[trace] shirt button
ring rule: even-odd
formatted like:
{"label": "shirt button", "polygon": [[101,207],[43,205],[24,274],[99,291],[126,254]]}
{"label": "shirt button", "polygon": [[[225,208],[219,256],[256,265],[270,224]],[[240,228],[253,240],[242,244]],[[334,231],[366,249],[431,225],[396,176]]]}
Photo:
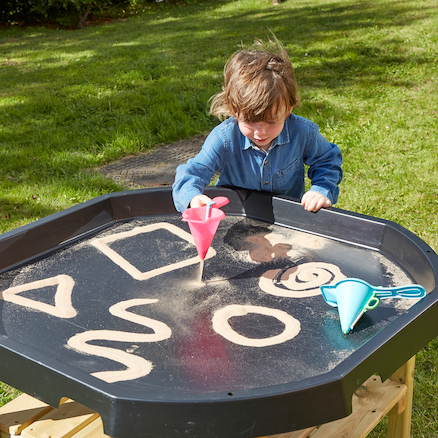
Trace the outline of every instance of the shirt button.
{"label": "shirt button", "polygon": [[267,185],[270,183],[267,181],[265,181],[264,184]]}

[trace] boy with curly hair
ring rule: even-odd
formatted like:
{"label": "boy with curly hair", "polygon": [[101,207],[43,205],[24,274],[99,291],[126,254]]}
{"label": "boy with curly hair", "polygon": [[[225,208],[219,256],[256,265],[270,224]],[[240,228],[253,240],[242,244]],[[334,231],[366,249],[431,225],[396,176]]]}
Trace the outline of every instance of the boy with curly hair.
{"label": "boy with curly hair", "polygon": [[[336,145],[328,142],[320,133],[317,125],[302,117],[293,114],[292,109],[299,105],[294,69],[284,47],[277,41],[271,44],[276,50],[268,49],[260,43],[248,50],[238,50],[225,65],[223,91],[213,97],[210,112],[223,121],[210,133],[198,155],[177,168],[173,191],[173,197],[176,208],[181,212],[190,207],[198,207],[206,205],[210,198],[203,194],[205,188],[209,183],[214,172],[221,173],[215,185],[248,189],[286,195],[299,199],[306,210],[316,212],[322,207],[327,208],[337,201],[339,193],[338,186],[342,179],[342,153]],[[305,165],[309,166],[308,175],[312,183],[310,190],[304,193]]]}

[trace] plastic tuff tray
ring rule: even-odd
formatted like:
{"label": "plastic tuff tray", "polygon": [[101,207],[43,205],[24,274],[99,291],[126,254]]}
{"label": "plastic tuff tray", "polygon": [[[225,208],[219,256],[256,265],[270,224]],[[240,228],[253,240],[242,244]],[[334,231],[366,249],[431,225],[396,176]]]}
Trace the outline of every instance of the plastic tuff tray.
{"label": "plastic tuff tray", "polygon": [[[69,397],[101,414],[106,434],[112,437],[231,437],[254,437],[287,432],[338,419],[351,413],[351,395],[372,373],[379,373],[384,380],[438,335],[437,255],[422,240],[395,223],[335,209],[309,213],[292,199],[245,191],[213,188],[206,192],[210,197],[226,195],[230,200],[206,258],[203,273],[204,286],[199,283],[200,263],[187,225],[175,210],[169,189],[149,189],[104,195],[0,236],[0,350],[0,380],[56,407],[61,397]],[[429,294],[421,300],[382,299],[378,307],[365,313],[348,336],[342,333],[336,308],[326,305],[318,286],[335,282],[346,277],[360,278],[375,286],[395,286],[412,283],[422,284]]]}

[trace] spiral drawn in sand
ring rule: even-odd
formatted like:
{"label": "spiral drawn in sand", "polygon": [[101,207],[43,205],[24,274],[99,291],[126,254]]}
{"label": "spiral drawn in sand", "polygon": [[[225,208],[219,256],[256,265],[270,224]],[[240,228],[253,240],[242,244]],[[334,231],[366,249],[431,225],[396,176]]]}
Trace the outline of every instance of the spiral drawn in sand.
{"label": "spiral drawn in sand", "polygon": [[269,270],[260,277],[259,284],[260,288],[266,293],[277,296],[295,298],[301,298],[313,296],[321,294],[320,286],[335,283],[346,277],[336,265],[322,262],[310,262],[289,268],[285,270],[279,269]]}

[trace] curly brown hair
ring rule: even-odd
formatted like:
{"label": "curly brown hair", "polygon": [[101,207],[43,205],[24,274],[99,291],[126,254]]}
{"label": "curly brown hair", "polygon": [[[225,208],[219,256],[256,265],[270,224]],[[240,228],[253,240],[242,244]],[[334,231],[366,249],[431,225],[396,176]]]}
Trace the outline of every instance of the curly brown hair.
{"label": "curly brown hair", "polygon": [[276,115],[271,112],[284,107],[285,118],[292,108],[299,105],[296,80],[293,67],[285,48],[277,40],[273,41],[269,40],[268,45],[258,41],[249,49],[243,49],[235,52],[227,62],[224,69],[224,85],[222,91],[211,98],[210,113],[216,116],[221,120],[231,116],[235,116],[252,123],[267,120]]}

